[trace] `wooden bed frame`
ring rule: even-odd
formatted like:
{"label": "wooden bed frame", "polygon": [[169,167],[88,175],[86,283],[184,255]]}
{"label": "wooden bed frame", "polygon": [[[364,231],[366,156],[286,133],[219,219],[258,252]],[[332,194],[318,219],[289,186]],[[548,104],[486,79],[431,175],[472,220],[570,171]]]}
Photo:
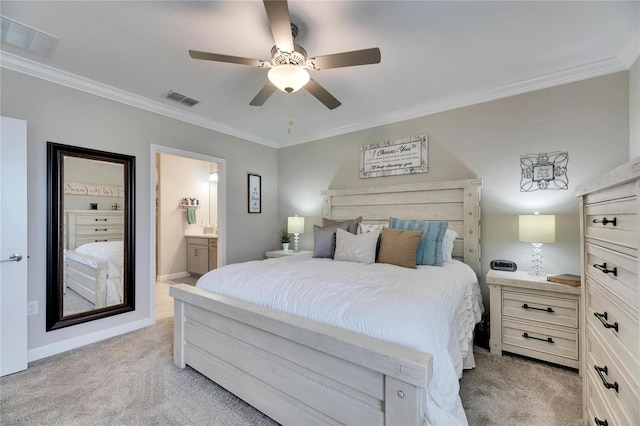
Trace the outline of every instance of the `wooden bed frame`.
{"label": "wooden bed frame", "polygon": [[108,261],[88,255],[76,252],[77,247],[88,242],[105,241],[122,241],[124,229],[123,220],[123,211],[87,210],[66,210],[64,226],[65,232],[65,248],[63,262],[63,290],[65,294],[68,287],[99,308],[107,306],[107,294]]}
{"label": "wooden bed frame", "polygon": [[[281,424],[323,424],[416,425],[426,423],[426,393],[432,370],[432,358],[430,354],[202,290],[191,286],[182,284],[171,287],[170,294],[174,299],[174,363],[181,368],[189,365]],[[366,223],[386,222],[390,216],[406,219],[444,220],[460,235],[454,246],[454,257],[461,259],[480,274],[480,193],[482,180],[468,180],[324,191],[324,217],[335,219],[351,219],[361,215]]]}

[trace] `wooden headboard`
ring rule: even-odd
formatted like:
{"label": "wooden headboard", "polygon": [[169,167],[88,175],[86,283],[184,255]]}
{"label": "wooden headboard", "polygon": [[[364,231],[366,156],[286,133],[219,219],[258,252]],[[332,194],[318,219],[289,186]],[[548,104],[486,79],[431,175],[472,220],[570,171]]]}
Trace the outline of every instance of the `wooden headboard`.
{"label": "wooden headboard", "polygon": [[458,233],[458,237],[454,244],[453,257],[462,261],[470,266],[479,277],[481,273],[480,254],[480,205],[482,182],[481,178],[468,180],[444,181],[383,186],[327,190],[321,192],[324,198],[323,217],[333,219],[352,219],[362,215],[363,223],[386,223],[391,216],[403,219],[413,219],[439,221],[449,221],[448,227]]}

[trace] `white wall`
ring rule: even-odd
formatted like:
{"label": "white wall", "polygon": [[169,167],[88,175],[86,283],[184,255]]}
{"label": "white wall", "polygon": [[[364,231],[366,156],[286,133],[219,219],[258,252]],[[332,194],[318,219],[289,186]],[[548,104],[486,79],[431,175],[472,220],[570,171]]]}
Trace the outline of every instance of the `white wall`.
{"label": "white wall", "polygon": [[640,58],[637,58],[634,64],[629,71],[629,131],[630,135],[629,146],[629,158],[630,160],[640,156]]}
{"label": "white wall", "polygon": [[[226,159],[227,216],[227,263],[263,258],[264,252],[278,246],[270,234],[269,229],[277,229],[277,153],[274,149],[154,114],[8,70],[3,69],[0,84],[2,113],[6,116],[26,120],[28,124],[28,213],[27,222],[29,247],[28,276],[28,298],[39,302],[40,314],[29,317],[29,356],[32,360],[146,325],[150,319],[151,296],[155,282],[151,269],[155,250],[150,243],[153,225],[148,221],[153,207],[150,163],[150,145],[157,144]],[[50,332],[45,332],[46,271],[46,145],[48,141],[136,156],[136,199],[135,204],[136,234],[136,286],[135,311]],[[263,214],[247,214],[247,172],[262,174]]]}
{"label": "white wall", "polygon": [[[293,212],[306,216],[303,249],[313,249],[312,225],[321,223],[322,208],[320,190],[353,187],[482,177],[484,184],[482,192],[482,269],[485,274],[492,259],[508,259],[516,261],[522,270],[530,269],[531,244],[518,243],[517,216],[538,210],[543,214],[557,214],[557,242],[543,247],[544,267],[549,273],[579,273],[579,218],[575,187],[604,172],[627,161],[629,134],[628,72],[611,75],[467,107],[278,150],[279,166],[279,219],[281,224]],[[429,173],[365,179],[359,179],[359,149],[364,145],[402,138],[423,133],[429,134]],[[520,192],[520,156],[525,154],[566,150],[569,155],[568,170],[569,190],[556,191]],[[488,290],[483,284],[483,293],[487,305]]]}

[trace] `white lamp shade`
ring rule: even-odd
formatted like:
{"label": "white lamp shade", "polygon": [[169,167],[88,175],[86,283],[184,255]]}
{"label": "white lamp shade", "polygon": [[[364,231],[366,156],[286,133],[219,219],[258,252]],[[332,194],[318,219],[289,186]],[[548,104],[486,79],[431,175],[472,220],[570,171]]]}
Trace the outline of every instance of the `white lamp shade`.
{"label": "white lamp shade", "polygon": [[288,224],[287,229],[289,233],[296,234],[300,234],[304,233],[304,217],[294,216],[296,217],[288,217]]}
{"label": "white lamp shade", "polygon": [[519,241],[531,243],[555,243],[555,215],[519,215]]}
{"label": "white lamp shade", "polygon": [[274,67],[269,70],[268,75],[269,80],[279,89],[286,92],[295,92],[305,86],[310,79],[309,73],[301,66],[286,64],[283,65],[279,65]]}

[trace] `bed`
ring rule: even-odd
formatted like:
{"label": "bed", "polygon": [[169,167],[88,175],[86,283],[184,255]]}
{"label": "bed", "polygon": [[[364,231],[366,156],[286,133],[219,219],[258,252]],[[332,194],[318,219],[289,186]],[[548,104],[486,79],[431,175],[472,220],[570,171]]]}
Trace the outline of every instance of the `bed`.
{"label": "bed", "polygon": [[[425,346],[412,347],[402,338],[386,340],[326,322],[324,318],[305,317],[234,297],[234,284],[228,280],[227,291],[211,292],[199,287],[180,285],[171,288],[170,293],[174,298],[174,363],[182,368],[189,365],[282,424],[384,424],[465,423],[466,419],[457,395],[459,372],[464,360],[452,361],[447,374],[442,377],[442,348]],[[410,219],[446,221],[459,236],[454,244],[452,265],[463,265],[476,281],[480,271],[480,199],[481,179],[323,191],[323,218],[338,220],[363,216],[363,223],[382,223],[392,216]],[[309,267],[304,263],[324,260],[295,256],[248,263],[268,266],[279,263]],[[448,402],[439,405],[432,403],[443,386],[449,388]],[[470,335],[474,324],[467,324],[466,354],[472,353]],[[374,268],[388,268],[384,265],[372,264]],[[449,327],[446,322],[432,328]],[[243,266],[229,265],[228,271]],[[242,275],[238,269],[229,275]],[[399,317],[404,310],[395,308]],[[453,389],[455,393],[454,402],[450,394]]]}
{"label": "bed", "polygon": [[64,291],[70,288],[98,308],[123,303],[123,215],[122,211],[80,210],[66,210],[65,215],[65,247],[63,259]]}

